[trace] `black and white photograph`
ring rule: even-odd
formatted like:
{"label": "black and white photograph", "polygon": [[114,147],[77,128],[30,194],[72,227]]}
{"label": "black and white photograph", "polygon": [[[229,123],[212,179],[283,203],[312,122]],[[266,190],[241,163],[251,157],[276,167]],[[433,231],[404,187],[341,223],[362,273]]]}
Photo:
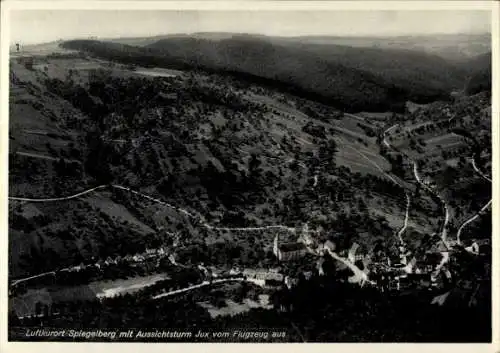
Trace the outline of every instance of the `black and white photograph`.
{"label": "black and white photograph", "polygon": [[492,111],[492,10],[463,0],[464,8],[390,9],[318,7],[304,8],[146,8],[15,8],[8,8],[8,54],[2,92],[2,133],[6,148],[5,223],[3,263],[8,338],[9,342],[270,343],[491,343],[494,339],[492,295],[493,227],[492,123],[497,124],[498,112]]}

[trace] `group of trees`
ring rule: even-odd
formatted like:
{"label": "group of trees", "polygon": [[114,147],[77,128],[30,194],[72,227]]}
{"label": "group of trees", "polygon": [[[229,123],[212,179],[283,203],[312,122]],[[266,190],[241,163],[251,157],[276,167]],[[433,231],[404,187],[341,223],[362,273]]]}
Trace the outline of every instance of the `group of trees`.
{"label": "group of trees", "polygon": [[310,120],[302,129],[303,131],[311,135],[320,139],[324,139],[326,136],[326,130],[324,126],[320,125],[316,125],[312,122]]}

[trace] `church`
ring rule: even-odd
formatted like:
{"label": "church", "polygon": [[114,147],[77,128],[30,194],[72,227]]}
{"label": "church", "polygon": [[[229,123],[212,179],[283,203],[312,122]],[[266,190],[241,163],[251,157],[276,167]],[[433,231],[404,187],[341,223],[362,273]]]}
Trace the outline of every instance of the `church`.
{"label": "church", "polygon": [[299,241],[295,242],[281,243],[279,241],[279,235],[276,235],[274,239],[273,250],[274,255],[278,258],[279,261],[288,261],[298,259],[303,257],[307,253],[307,249],[305,243]]}

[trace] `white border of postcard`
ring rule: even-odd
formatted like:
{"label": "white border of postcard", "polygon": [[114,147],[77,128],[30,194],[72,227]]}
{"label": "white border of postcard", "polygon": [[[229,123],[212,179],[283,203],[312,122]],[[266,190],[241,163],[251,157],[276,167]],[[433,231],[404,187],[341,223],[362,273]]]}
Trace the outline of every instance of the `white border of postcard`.
{"label": "white border of postcard", "polygon": [[[116,0],[86,1],[55,0],[51,1],[3,0],[1,4],[1,79],[0,159],[0,165],[8,166],[8,103],[9,11],[13,9],[138,10],[250,10],[254,11],[267,10],[279,11],[302,10],[428,10],[492,10],[493,93],[492,102],[493,170],[493,202],[492,211],[494,244],[498,242],[499,217],[498,208],[499,187],[498,183],[499,163],[499,102],[498,98],[499,78],[498,65],[500,61],[499,52],[499,36],[500,30],[499,15],[500,3],[495,1],[397,1],[267,1],[263,0],[247,1],[123,1]],[[494,245],[493,250],[493,342],[489,344],[344,344],[340,343],[304,344],[258,344],[235,344],[231,343],[195,344],[185,344],[169,343],[165,344],[121,343],[29,343],[7,342],[7,310],[1,310],[0,333],[0,351],[5,353],[22,352],[87,352],[136,352],[140,349],[149,352],[184,352],[192,350],[233,353],[236,349],[242,352],[269,351],[309,351],[313,349],[319,352],[376,352],[385,353],[405,351],[436,352],[478,352],[500,352],[500,327],[498,318],[500,293],[500,246]],[[7,258],[8,238],[7,214],[8,172],[4,166],[0,171],[0,236],[0,289],[0,308],[7,308]]]}

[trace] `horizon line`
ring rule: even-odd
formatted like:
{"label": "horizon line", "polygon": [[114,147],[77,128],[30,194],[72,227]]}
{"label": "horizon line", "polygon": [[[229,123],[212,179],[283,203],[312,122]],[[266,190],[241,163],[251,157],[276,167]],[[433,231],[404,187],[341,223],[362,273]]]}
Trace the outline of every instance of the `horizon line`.
{"label": "horizon line", "polygon": [[[412,37],[416,38],[421,37],[446,36],[483,36],[487,35],[491,37],[492,35],[491,31],[471,32],[461,32],[451,33],[447,32],[425,33],[388,34],[371,35],[369,34],[357,34],[353,35],[345,34],[340,35],[330,34],[312,34],[302,35],[298,34],[288,35],[270,35],[261,33],[241,32],[211,31],[202,31],[198,32],[183,32],[167,33],[146,35],[109,37],[96,35],[80,36],[68,38],[61,38],[48,41],[36,42],[25,42],[25,45],[40,45],[75,40],[81,40],[93,38],[97,38],[97,40],[117,40],[164,37],[204,35],[216,34],[235,35],[243,35],[260,37],[275,38],[335,38],[368,39],[405,38]],[[22,43],[22,41],[15,41],[11,39],[11,44],[18,42]]]}

